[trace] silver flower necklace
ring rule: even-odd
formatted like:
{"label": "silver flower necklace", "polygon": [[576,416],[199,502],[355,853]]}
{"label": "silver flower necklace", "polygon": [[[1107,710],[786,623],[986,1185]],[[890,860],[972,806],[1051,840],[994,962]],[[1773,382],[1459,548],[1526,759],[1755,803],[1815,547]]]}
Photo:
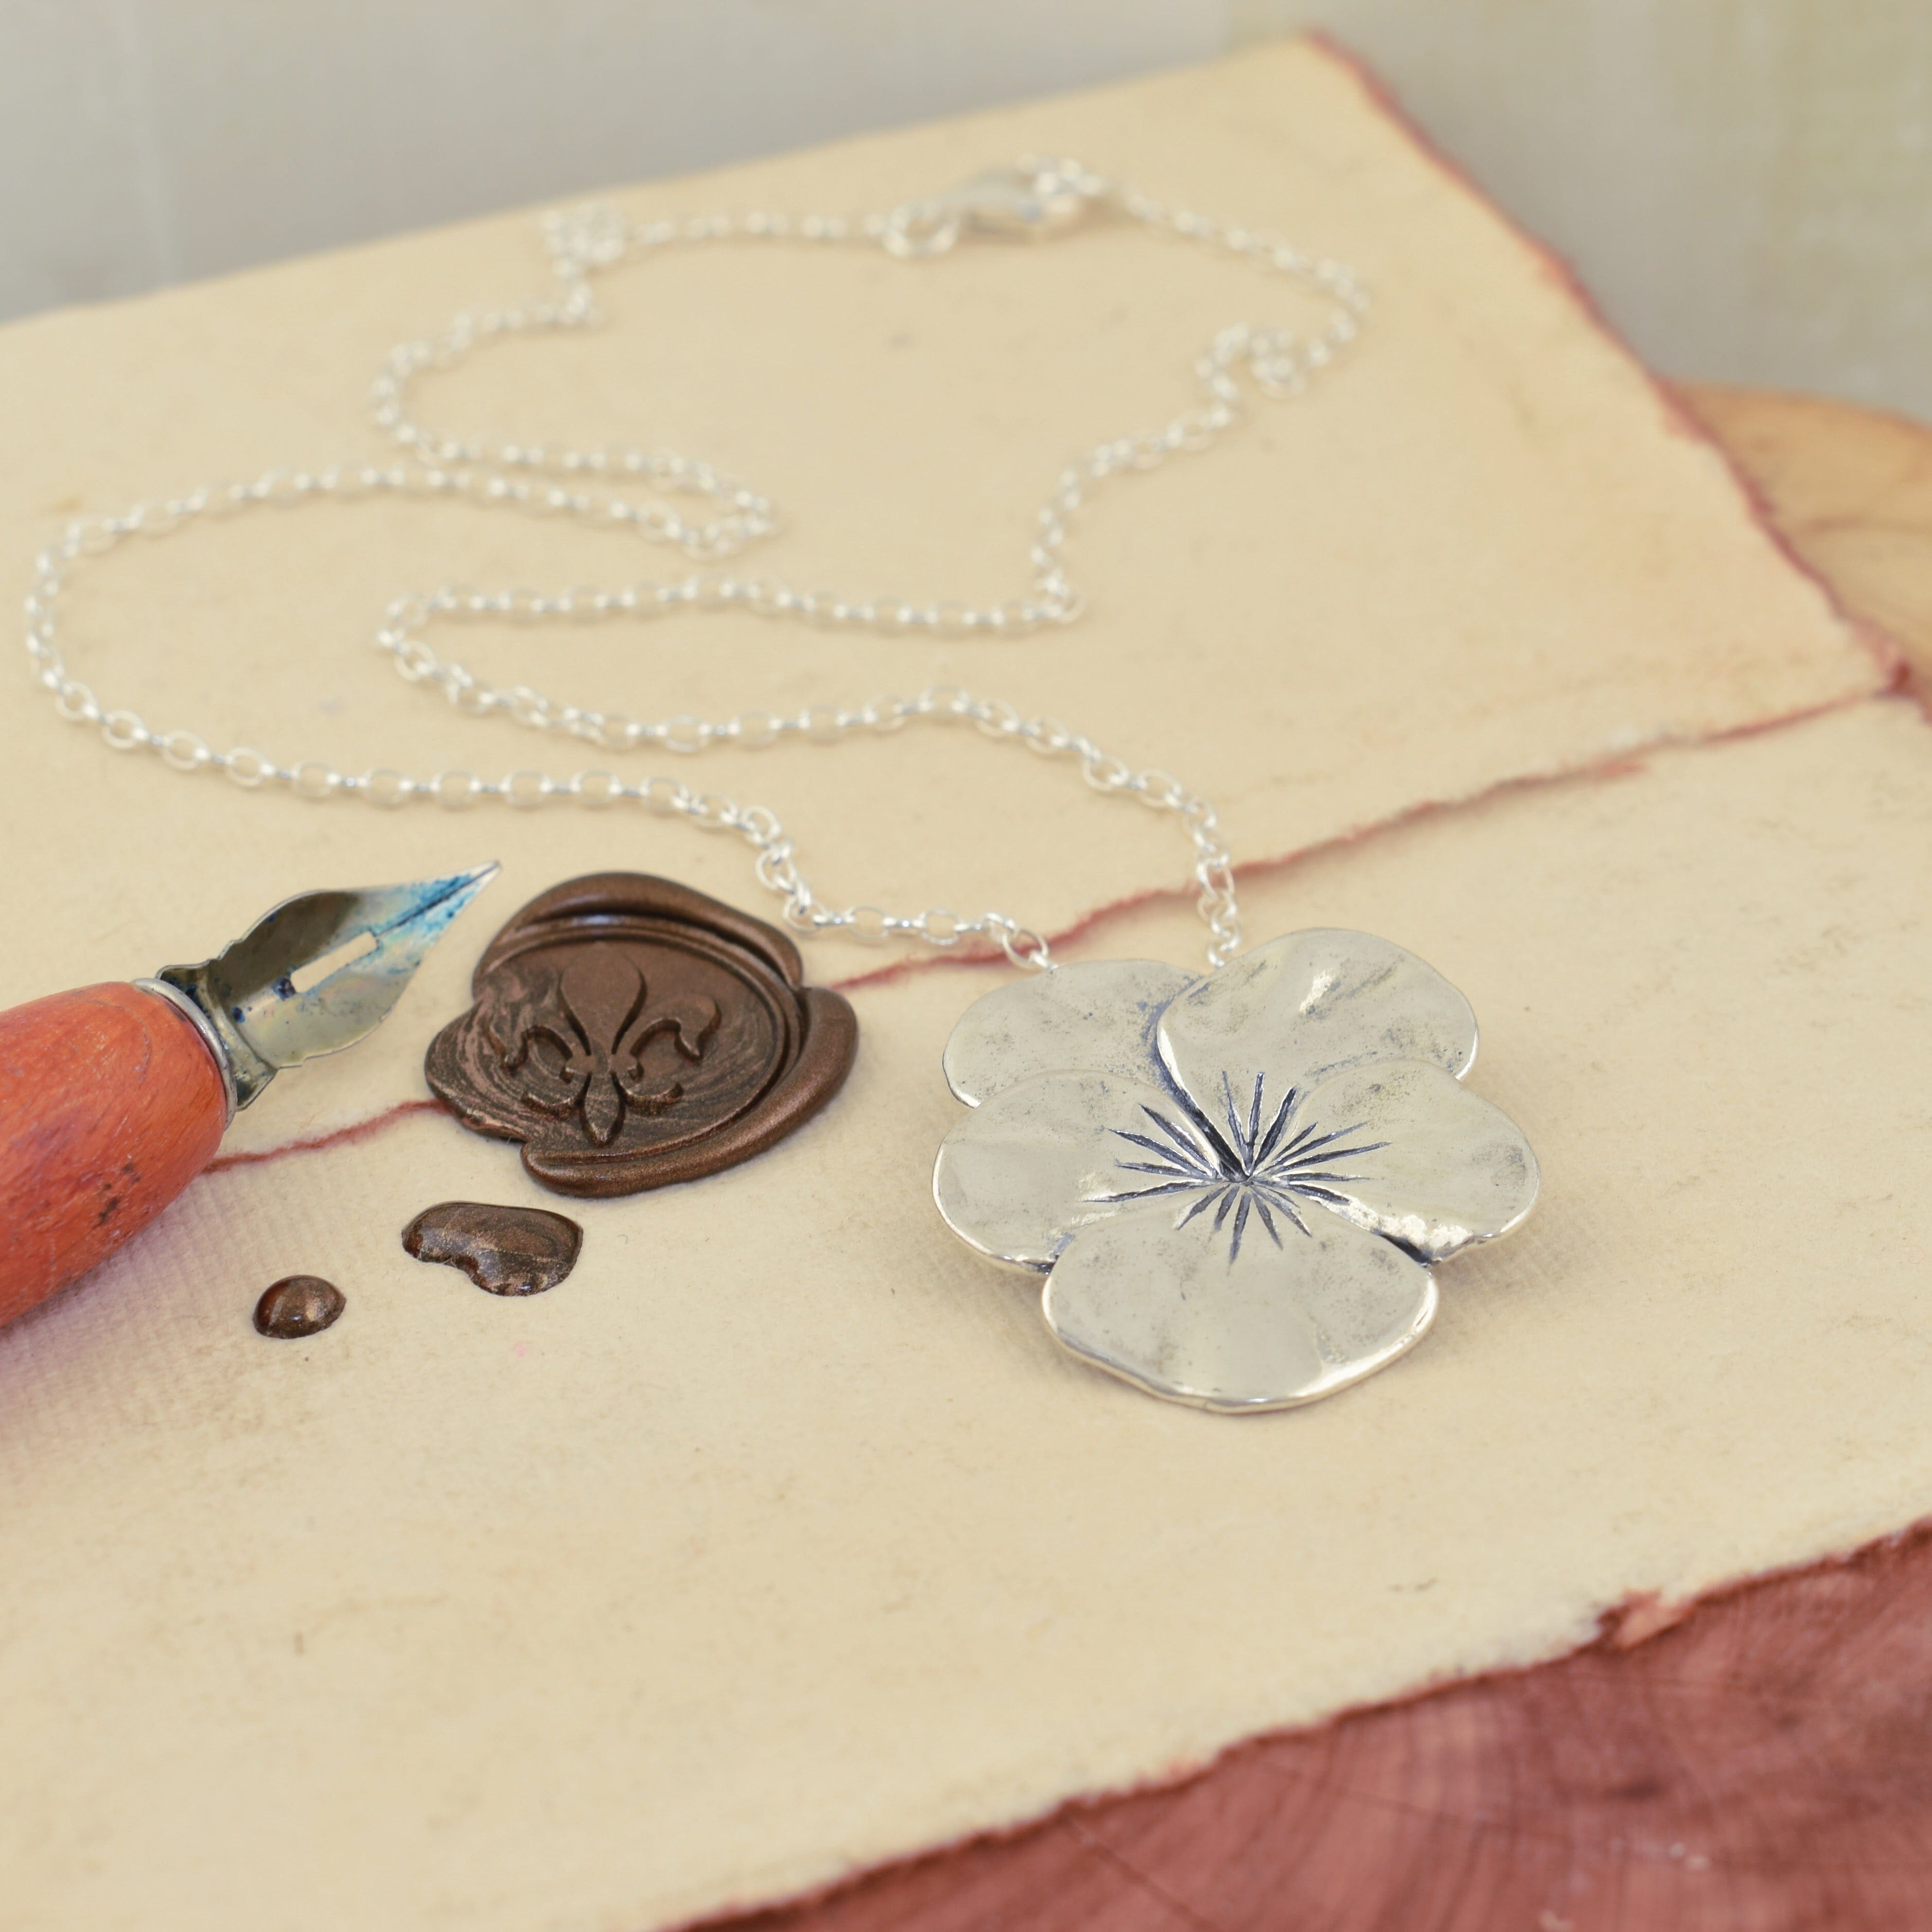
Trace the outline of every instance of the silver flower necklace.
{"label": "silver flower necklace", "polygon": [[[1171,207],[1066,160],[1026,160],[880,215],[723,214],[632,224],[608,203],[544,218],[555,296],[533,304],[455,316],[442,334],[398,344],[374,383],[373,415],[404,454],[397,464],[279,471],[75,523],[37,560],[26,626],[34,675],[62,717],[189,776],[215,769],[238,785],[394,807],[639,804],[749,844],[757,874],[796,930],[951,948],[976,939],[1034,974],[984,997],[962,1018],[945,1054],[947,1080],[970,1109],[940,1150],[934,1192],[947,1224],[988,1257],[1046,1276],[1042,1305],[1052,1332],[1077,1355],[1157,1395],[1222,1412],[1282,1408],[1329,1394],[1393,1360],[1425,1331],[1436,1306],[1431,1264],[1516,1226],[1534,1202],[1538,1172],[1520,1132],[1460,1084],[1476,1048],[1468,1004],[1420,960],[1364,934],[1290,934],[1231,964],[1242,940],[1234,877],[1213,806],[1166,772],[1136,770],[1065,725],[950,686],[850,706],[646,722],[485,683],[424,640],[437,621],[588,622],[734,608],[821,626],[920,636],[1012,635],[1078,620],[1082,604],[1060,561],[1070,519],[1102,483],[1211,446],[1246,413],[1244,377],[1268,398],[1296,394],[1355,340],[1367,297],[1352,269],[1271,236]],[[1307,338],[1248,322],[1222,328],[1194,362],[1203,400],[1159,428],[1100,442],[1063,470],[1036,519],[1028,594],[993,606],[849,598],[712,569],[776,527],[773,503],[705,463],[670,452],[485,442],[439,433],[410,413],[412,382],[495,341],[594,326],[593,277],[676,246],[726,242],[874,247],[910,263],[943,256],[967,238],[1042,239],[1108,218],[1184,239],[1306,284],[1329,304],[1324,324]],[[776,814],[659,776],[629,782],[613,773],[343,772],[318,758],[288,763],[106,706],[68,669],[56,630],[58,598],[76,567],[131,541],[252,508],[387,494],[446,498],[614,529],[679,550],[700,568],[678,580],[550,594],[452,586],[394,600],[374,640],[406,681],[438,690],[455,709],[620,751],[757,748],[790,735],[826,743],[924,721],[972,723],[988,737],[1076,760],[1088,786],[1175,815],[1190,839],[1210,972],[1198,978],[1148,961],[1055,966],[1046,938],[1007,914],[830,907],[816,896]],[[706,502],[697,518],[670,506],[679,496]]]}

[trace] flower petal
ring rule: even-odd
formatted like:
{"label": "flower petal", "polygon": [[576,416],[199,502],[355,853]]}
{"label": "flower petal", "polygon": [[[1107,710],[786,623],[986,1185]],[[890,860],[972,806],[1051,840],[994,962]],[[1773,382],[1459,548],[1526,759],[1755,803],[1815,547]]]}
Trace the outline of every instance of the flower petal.
{"label": "flower petal", "polygon": [[1219,1127],[1226,1113],[1243,1122],[1256,1111],[1271,1120],[1292,1091],[1304,1096],[1316,1084],[1351,1066],[1389,1059],[1428,1060],[1460,1078],[1474,1059],[1478,1032],[1469,1002],[1434,970],[1404,950],[1370,934],[1314,929],[1283,936],[1206,976],[1172,1003],[1158,1023],[1158,1052],[1168,1071]]}
{"label": "flower petal", "polygon": [[1437,1066],[1418,1061],[1383,1061],[1354,1069],[1321,1084],[1296,1108],[1262,1178],[1297,1198],[1318,1200],[1357,1226],[1397,1242],[1430,1262],[1443,1259],[1472,1243],[1495,1238],[1512,1230],[1530,1211],[1539,1187],[1538,1165],[1522,1132],[1505,1114]]}
{"label": "flower petal", "polygon": [[1275,1210],[1270,1234],[1257,1209],[1247,1217],[1237,1248],[1232,1238],[1240,1210],[1237,1202],[1226,1214],[1144,1205],[1080,1232],[1055,1264],[1043,1292],[1043,1312],[1058,1340],[1082,1358],[1154,1394],[1213,1410],[1237,1412],[1288,1407],[1323,1396],[1384,1366],[1419,1340],[1435,1315],[1437,1294],[1429,1270],[1389,1243],[1326,1214],[1304,1214],[1305,1229]]}
{"label": "flower petal", "polygon": [[1160,1088],[1111,1075],[1049,1073],[1006,1088],[958,1121],[940,1145],[934,1174],[934,1196],[942,1216],[962,1238],[995,1259],[1040,1270],[1050,1266],[1076,1232],[1143,1201],[1174,1198],[1220,1183],[1212,1161],[1179,1106]]}
{"label": "flower petal", "polygon": [[1022,1079],[1050,1072],[1096,1072],[1158,1082],[1153,1033],[1162,1009],[1197,976],[1156,961],[1117,960],[1068,965],[1003,986],[975,1001],[956,1024],[944,1052],[944,1071],[955,1095],[971,1106]]}

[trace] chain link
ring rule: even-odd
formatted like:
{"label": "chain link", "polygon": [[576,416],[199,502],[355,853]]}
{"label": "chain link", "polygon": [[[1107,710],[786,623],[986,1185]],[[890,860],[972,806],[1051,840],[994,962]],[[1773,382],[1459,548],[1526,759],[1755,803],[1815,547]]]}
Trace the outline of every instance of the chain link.
{"label": "chain link", "polygon": [[[1236,952],[1242,938],[1232,862],[1212,806],[1167,772],[1133,768],[1066,726],[950,686],[844,707],[646,721],[559,703],[526,686],[493,688],[425,641],[431,624],[481,620],[579,624],[736,608],[817,627],[918,636],[1012,636],[1076,620],[1084,605],[1061,561],[1071,520],[1099,484],[1210,447],[1244,416],[1248,382],[1265,398],[1294,396],[1355,338],[1367,298],[1352,270],[1268,236],[1167,206],[1066,161],[1028,160],[944,195],[864,218],[757,212],[632,223],[608,202],[547,215],[542,222],[557,295],[527,306],[457,315],[441,334],[400,343],[387,356],[370,395],[373,418],[404,453],[398,463],[272,470],[248,483],[215,484],[76,523],[38,557],[26,608],[26,644],[34,675],[64,719],[97,728],[114,750],[152,753],[186,775],[214,769],[246,790],[277,786],[316,801],[345,796],[388,808],[427,802],[456,811],[490,801],[530,811],[562,802],[592,808],[630,804],[742,838],[754,851],[754,873],[795,930],[950,948],[971,939],[994,945],[1016,965],[1043,970],[1053,964],[1046,938],[1004,913],[895,914],[865,904],[835,909],[816,896],[776,814],[661,776],[632,782],[600,768],[562,779],[524,768],[493,781],[463,770],[414,778],[385,767],[350,775],[314,758],[286,764],[247,746],[217,751],[190,730],[154,730],[132,710],[108,707],[69,671],[57,638],[57,602],[75,568],[135,540],[260,508],[388,495],[442,498],[626,530],[710,567],[734,556],[778,527],[771,500],[700,461],[668,450],[576,448],[456,437],[427,426],[410,412],[411,386],[424,371],[452,369],[490,342],[594,326],[593,276],[670,248],[720,242],[875,247],[908,262],[932,259],[970,236],[1050,234],[1107,216],[1224,253],[1309,285],[1330,304],[1324,326],[1304,340],[1277,328],[1240,322],[1220,330],[1193,364],[1204,400],[1161,427],[1098,442],[1062,470],[1036,520],[1027,592],[989,606],[844,596],[701,568],[672,579],[548,592],[451,585],[392,601],[374,640],[406,681],[436,689],[458,711],[570,736],[612,753],[762,748],[790,736],[826,744],[917,724],[971,724],[989,737],[1077,762],[1087,784],[1178,817],[1189,838],[1211,965]],[[694,517],[673,507],[678,497],[702,500]]]}

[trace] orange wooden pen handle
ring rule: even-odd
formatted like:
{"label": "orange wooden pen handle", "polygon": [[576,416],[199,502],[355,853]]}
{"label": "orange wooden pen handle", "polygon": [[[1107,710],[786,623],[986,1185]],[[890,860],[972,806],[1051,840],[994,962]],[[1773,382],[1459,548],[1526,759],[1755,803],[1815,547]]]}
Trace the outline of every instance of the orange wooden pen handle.
{"label": "orange wooden pen handle", "polygon": [[164,998],[124,982],[110,982],[52,995],[0,1012],[0,1324],[11,1321],[112,1254],[158,1215],[214,1155],[227,1124],[224,1086],[208,1047],[191,1021]]}

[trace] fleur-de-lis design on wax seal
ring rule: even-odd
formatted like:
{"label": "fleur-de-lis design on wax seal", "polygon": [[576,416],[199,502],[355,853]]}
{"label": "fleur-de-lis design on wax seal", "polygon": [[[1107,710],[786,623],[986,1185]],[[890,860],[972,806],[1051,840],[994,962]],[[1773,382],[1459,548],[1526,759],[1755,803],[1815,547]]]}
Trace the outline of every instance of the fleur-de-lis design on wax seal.
{"label": "fleur-de-lis design on wax seal", "polygon": [[717,1003],[703,994],[686,994],[653,1007],[644,972],[616,946],[592,945],[573,956],[560,976],[550,1013],[529,1019],[507,1062],[521,1077],[521,1093],[536,1106],[559,1114],[580,1111],[588,1138],[596,1148],[608,1146],[622,1123],[626,1102],[650,1112],[660,1112],[674,1105],[685,1090],[679,1078],[655,1080],[642,1064],[643,1052],[653,1040],[667,1037],[683,1061],[697,1064],[720,1020]]}
{"label": "fleur-de-lis design on wax seal", "polygon": [[795,1130],[832,1098],[851,1065],[858,1039],[855,1015],[838,993],[802,984],[802,964],[790,938],[766,923],[670,880],[609,872],[566,881],[524,905],[489,943],[472,976],[472,1005],[439,1031],[424,1060],[428,1083],[466,1127],[522,1144],[524,1169],[542,1185],[569,1196],[612,1196],[698,1178],[748,1160]]}

